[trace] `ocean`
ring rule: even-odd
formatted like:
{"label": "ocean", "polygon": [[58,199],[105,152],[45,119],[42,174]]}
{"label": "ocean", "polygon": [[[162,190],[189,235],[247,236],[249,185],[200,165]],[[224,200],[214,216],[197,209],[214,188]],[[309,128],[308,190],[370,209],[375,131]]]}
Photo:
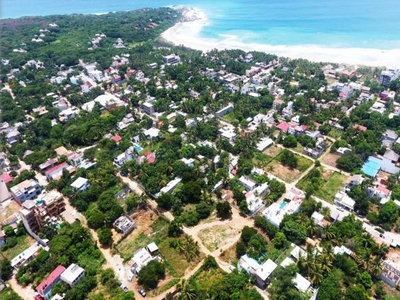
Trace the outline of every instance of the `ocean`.
{"label": "ocean", "polygon": [[205,0],[201,1],[189,0],[153,0],[149,1],[139,0],[116,0],[110,1],[96,0],[23,0],[2,0],[1,18],[14,18],[24,16],[79,13],[85,14],[132,10],[147,7],[156,7],[176,5],[185,5],[197,7],[205,11],[209,19],[209,24],[202,29],[199,37],[217,39],[229,37],[235,38],[244,43],[251,43],[275,45],[316,45],[324,47],[347,48],[370,48],[387,50],[392,49],[400,49],[400,0],[394,0],[286,0]]}

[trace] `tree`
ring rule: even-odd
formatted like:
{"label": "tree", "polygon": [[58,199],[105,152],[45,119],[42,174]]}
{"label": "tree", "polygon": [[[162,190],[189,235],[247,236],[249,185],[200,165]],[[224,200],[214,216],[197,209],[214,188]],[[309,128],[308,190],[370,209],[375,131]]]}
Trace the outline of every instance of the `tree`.
{"label": "tree", "polygon": [[305,227],[299,224],[292,220],[283,223],[282,230],[283,234],[284,233],[288,240],[296,244],[302,244],[305,240],[307,237],[307,232]]}
{"label": "tree", "polygon": [[357,282],[358,282],[363,285],[366,289],[370,289],[372,287],[373,283],[372,279],[369,273],[365,271],[363,273],[359,273],[357,276]]}
{"label": "tree", "polygon": [[181,282],[179,282],[176,289],[177,289],[178,295],[178,300],[193,300],[197,299],[196,291],[195,290],[188,280],[182,279]]}
{"label": "tree", "polygon": [[239,241],[236,246],[236,257],[239,258],[244,255],[246,254],[247,249],[246,244],[241,241]]}
{"label": "tree", "polygon": [[147,265],[142,268],[138,275],[138,282],[141,286],[142,284],[146,290],[152,289],[156,288],[159,280],[165,277],[165,265],[155,260],[151,260]]}
{"label": "tree", "polygon": [[340,283],[341,280],[343,276],[342,272],[338,270],[335,270],[330,274],[322,281],[320,286],[319,289],[317,299],[320,300],[333,300],[342,299],[342,289]]}
{"label": "tree", "polygon": [[291,168],[296,168],[298,163],[298,159],[295,154],[294,154],[290,151],[286,149],[285,149],[281,152],[280,157],[280,162],[284,165],[288,166]]}
{"label": "tree", "polygon": [[362,159],[355,154],[351,151],[347,151],[336,161],[336,165],[338,168],[348,172],[353,172],[361,167],[363,163]]}
{"label": "tree", "polygon": [[10,279],[11,276],[13,272],[13,270],[11,266],[11,262],[7,259],[4,259],[0,260],[0,277],[2,280],[6,280]]}
{"label": "tree", "polygon": [[104,246],[111,246],[113,242],[112,234],[111,229],[104,227],[106,228],[101,228],[97,230],[98,238],[100,243]]}
{"label": "tree", "polygon": [[287,147],[288,148],[295,148],[297,145],[297,140],[295,136],[293,135],[287,135],[286,137],[285,135],[283,142],[282,141],[283,146]]}
{"label": "tree", "polygon": [[246,226],[242,229],[241,238],[241,239],[245,245],[247,245],[251,239],[256,233],[257,235],[257,230],[254,228],[247,226]]}
{"label": "tree", "polygon": [[89,225],[95,229],[102,228],[100,227],[104,226],[105,221],[105,217],[103,213],[96,208],[94,208],[96,207],[92,208],[87,211],[87,221]]}
{"label": "tree", "polygon": [[272,241],[276,249],[281,249],[285,248],[288,244],[288,242],[284,233],[282,232],[278,232],[275,236],[273,240]]}
{"label": "tree", "polygon": [[370,298],[370,297],[362,285],[358,284],[356,285],[352,285],[347,288],[344,296],[346,300],[369,300]]}
{"label": "tree", "polygon": [[206,203],[203,201],[196,205],[196,211],[200,219],[204,219],[208,218],[211,212],[211,207]]}
{"label": "tree", "polygon": [[175,219],[169,224],[168,229],[168,236],[171,237],[178,237],[183,233],[182,228],[182,224]]}
{"label": "tree", "polygon": [[388,225],[386,226],[390,228],[394,222],[395,222],[398,216],[398,210],[397,205],[393,202],[395,201],[389,201],[386,203],[380,208],[379,213],[379,221],[383,224]]}
{"label": "tree", "polygon": [[229,202],[218,202],[216,206],[217,214],[218,217],[222,219],[227,219],[231,218],[232,214],[232,210],[230,205]]}

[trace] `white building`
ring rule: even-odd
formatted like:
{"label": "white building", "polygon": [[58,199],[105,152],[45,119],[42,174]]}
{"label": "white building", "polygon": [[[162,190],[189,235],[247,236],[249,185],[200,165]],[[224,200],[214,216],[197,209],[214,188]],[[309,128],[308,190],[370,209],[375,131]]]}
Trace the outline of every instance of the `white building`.
{"label": "white building", "polygon": [[247,191],[251,191],[256,187],[257,183],[253,180],[250,178],[246,176],[241,176],[239,179],[239,184],[243,186]]}
{"label": "white building", "polygon": [[21,204],[27,200],[32,200],[36,198],[41,192],[42,188],[40,184],[35,180],[34,179],[30,179],[22,182],[11,188],[11,193],[14,198],[17,202]]}
{"label": "white building", "polygon": [[269,138],[264,138],[262,139],[258,142],[256,146],[257,146],[257,150],[261,152],[262,152],[273,144],[273,140]]}
{"label": "white building", "polygon": [[135,274],[139,273],[141,269],[145,266],[151,261],[153,260],[153,258],[146,248],[139,248],[134,254],[132,260],[133,263],[131,267],[131,271]]}
{"label": "white building", "polygon": [[343,191],[339,191],[335,196],[334,200],[334,204],[342,208],[344,208],[350,211],[354,211],[355,201],[351,198]]}
{"label": "white building", "polygon": [[81,177],[80,177],[74,181],[71,185],[72,188],[74,188],[74,190],[80,192],[84,191],[88,189],[90,185],[88,179]]}
{"label": "white building", "polygon": [[85,270],[78,265],[76,264],[71,264],[61,275],[60,279],[71,286],[72,287],[76,285],[85,275]]}
{"label": "white building", "polygon": [[237,266],[239,271],[244,270],[250,275],[254,275],[256,277],[256,281],[257,285],[261,288],[265,288],[272,273],[277,267],[277,266],[273,261],[269,259],[261,265],[254,259],[250,257],[247,254],[242,256],[238,262]]}
{"label": "white building", "polygon": [[177,177],[176,178],[169,182],[168,183],[166,186],[161,189],[159,193],[155,195],[156,197],[156,198],[160,195],[164,193],[172,192],[178,185],[182,180],[181,178]]}

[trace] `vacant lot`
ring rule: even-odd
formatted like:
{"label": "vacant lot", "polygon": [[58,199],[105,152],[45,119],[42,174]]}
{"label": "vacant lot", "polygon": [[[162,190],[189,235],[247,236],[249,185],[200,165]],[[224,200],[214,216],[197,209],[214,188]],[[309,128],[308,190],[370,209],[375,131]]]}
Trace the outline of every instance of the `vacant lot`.
{"label": "vacant lot", "polygon": [[10,201],[6,201],[6,202],[1,204],[0,209],[1,213],[0,214],[0,222],[2,222],[13,215],[14,214],[18,214],[19,209],[21,209],[21,207],[16,201],[12,200]]}
{"label": "vacant lot", "polygon": [[326,180],[324,185],[314,193],[316,196],[333,203],[335,195],[340,189],[342,189],[347,178],[345,175],[341,174],[338,172],[333,172],[331,176]]}
{"label": "vacant lot", "polygon": [[220,225],[211,227],[200,231],[199,236],[204,244],[210,251],[214,251],[218,249],[227,244],[231,243],[233,238],[240,234],[241,230],[238,229],[232,226],[233,225]]}
{"label": "vacant lot", "polygon": [[327,165],[334,167],[336,167],[336,162],[340,155],[332,153],[328,153],[320,159],[321,162]]}
{"label": "vacant lot", "polygon": [[4,251],[2,251],[2,255],[8,259],[10,259],[10,260],[15,257],[26,249],[28,248],[36,242],[33,238],[26,234],[22,236],[16,237],[17,241],[17,245]]}
{"label": "vacant lot", "polygon": [[272,145],[272,146],[266,149],[263,153],[268,156],[273,158],[277,156],[280,153],[282,149],[276,146],[277,145]]}

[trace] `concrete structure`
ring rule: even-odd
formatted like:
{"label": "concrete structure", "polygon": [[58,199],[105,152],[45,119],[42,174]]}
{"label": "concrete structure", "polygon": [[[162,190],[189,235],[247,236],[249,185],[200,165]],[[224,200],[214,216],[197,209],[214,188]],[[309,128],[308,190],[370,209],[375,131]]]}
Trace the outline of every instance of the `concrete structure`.
{"label": "concrete structure", "polygon": [[400,266],[389,260],[382,261],[382,263],[383,268],[380,276],[380,280],[381,279],[391,286],[394,287],[398,286],[400,281]]}
{"label": "concrete structure", "polygon": [[60,279],[72,287],[76,285],[85,275],[85,270],[78,265],[73,263],[62,273]]}
{"label": "concrete structure", "polygon": [[26,228],[30,230],[35,231],[41,230],[43,223],[51,219],[50,218],[59,216],[65,209],[65,204],[64,199],[62,194],[55,190],[44,193],[40,195],[34,200],[29,200],[25,201],[22,205],[23,208],[19,211],[19,213]]}
{"label": "concrete structure", "polygon": [[70,185],[75,191],[80,192],[87,190],[90,186],[88,179],[81,177],[79,177]]}
{"label": "concrete structure", "polygon": [[174,54],[171,54],[163,57],[163,61],[168,65],[174,65],[179,63],[181,59],[180,58],[180,57]]}
{"label": "concrete structure", "polygon": [[302,191],[295,188],[293,188],[285,194],[285,199],[279,202],[280,203],[276,202],[272,204],[264,210],[263,215],[270,223],[278,227],[286,214],[291,214],[300,211],[301,205],[304,199],[305,199],[305,195]]}
{"label": "concrete structure", "polygon": [[43,249],[43,246],[37,242],[22,252],[11,260],[11,265],[13,268],[17,268],[20,266],[25,264],[26,263],[31,261],[36,255],[36,253],[40,250],[38,249]]}
{"label": "concrete structure", "polygon": [[66,270],[64,266],[60,265],[49,275],[49,276],[36,287],[36,291],[43,297],[46,299],[50,298],[52,294],[52,289],[54,285],[60,281],[61,274]]}
{"label": "concrete structure", "polygon": [[12,195],[9,191],[7,187],[5,182],[2,180],[0,180],[0,203],[1,203],[10,199],[12,199],[13,196]]}
{"label": "concrete structure", "polygon": [[334,204],[338,206],[347,210],[352,211],[354,210],[355,201],[351,198],[343,191],[339,191],[335,196],[334,200]]}
{"label": "concrete structure", "polygon": [[149,103],[150,102],[145,102],[142,104],[142,108],[145,113],[149,115],[155,114],[153,113],[155,112],[153,104]]}
{"label": "concrete structure", "polygon": [[243,175],[239,179],[239,184],[243,186],[246,190],[247,191],[251,191],[256,187],[257,183],[255,181],[248,177]]}
{"label": "concrete structure", "polygon": [[309,281],[301,275],[298,273],[296,273],[296,275],[294,279],[293,278],[293,282],[297,289],[302,292],[305,293],[308,291],[311,285],[310,281]]}
{"label": "concrete structure", "polygon": [[131,271],[134,275],[135,274],[139,273],[141,269],[145,266],[151,261],[155,259],[157,259],[157,257],[152,256],[151,252],[147,249],[151,249],[154,253],[158,252],[158,247],[154,244],[156,243],[150,243],[150,244],[145,247],[147,248],[141,248],[136,251],[133,256],[132,261],[133,263],[131,267]]}
{"label": "concrete structure", "polygon": [[380,76],[379,79],[380,84],[386,87],[390,86],[390,82],[396,80],[399,76],[399,69],[391,68],[388,69],[384,71],[382,71]]}
{"label": "concrete structure", "polygon": [[41,185],[35,180],[34,179],[30,179],[22,182],[11,188],[11,193],[13,197],[17,202],[21,204],[25,202],[27,200],[31,200],[36,198],[40,193],[42,189]]}
{"label": "concrete structure", "polygon": [[258,142],[256,146],[257,146],[257,150],[261,152],[262,152],[273,144],[273,140],[269,138],[264,138],[262,139]]}
{"label": "concrete structure", "polygon": [[118,230],[124,234],[126,234],[132,231],[136,228],[136,223],[129,216],[121,216],[114,221],[113,226]]}
{"label": "concrete structure", "polygon": [[270,277],[273,272],[277,267],[277,266],[273,261],[269,259],[261,265],[254,259],[250,257],[247,254],[242,256],[238,262],[237,266],[239,271],[244,270],[250,275],[255,276],[257,285],[261,288],[265,288],[268,283]]}
{"label": "concrete structure", "polygon": [[227,106],[221,109],[216,112],[216,117],[220,118],[221,117],[226,114],[227,114],[232,111],[233,111],[234,107],[235,106],[231,103],[230,102]]}
{"label": "concrete structure", "polygon": [[158,194],[155,196],[157,197],[162,194],[165,193],[172,192],[178,185],[182,180],[181,178],[177,177],[176,178],[169,182],[166,186],[162,188]]}

